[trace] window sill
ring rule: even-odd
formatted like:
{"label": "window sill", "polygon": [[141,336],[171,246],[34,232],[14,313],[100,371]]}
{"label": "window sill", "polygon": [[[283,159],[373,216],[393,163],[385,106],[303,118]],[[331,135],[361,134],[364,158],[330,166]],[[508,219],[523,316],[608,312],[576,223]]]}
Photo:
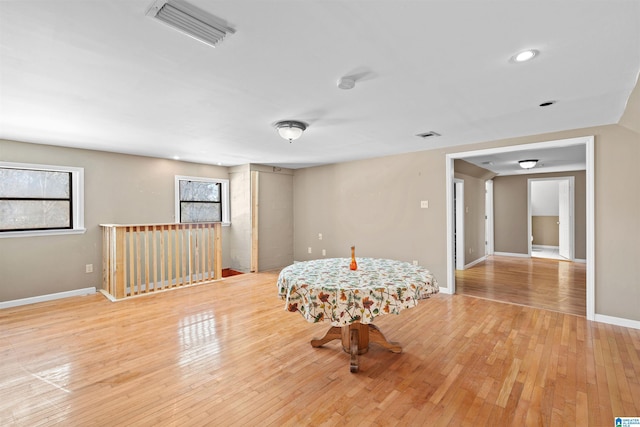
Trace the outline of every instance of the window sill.
{"label": "window sill", "polygon": [[84,234],[87,230],[84,228],[80,228],[76,229],[52,230],[44,230],[22,231],[16,231],[0,232],[0,238],[27,237],[45,236],[58,235],[67,235]]}

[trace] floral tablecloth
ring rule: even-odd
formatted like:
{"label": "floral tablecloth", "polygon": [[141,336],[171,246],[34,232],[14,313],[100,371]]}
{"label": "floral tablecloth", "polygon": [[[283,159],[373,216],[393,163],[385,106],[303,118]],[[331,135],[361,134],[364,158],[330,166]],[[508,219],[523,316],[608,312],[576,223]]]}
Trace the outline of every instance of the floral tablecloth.
{"label": "floral tablecloth", "polygon": [[436,280],[430,272],[424,268],[409,263],[385,259],[367,258],[356,258],[358,267],[356,271],[349,270],[350,258],[329,258],[296,263],[284,268],[281,272],[277,281],[280,296],[285,300],[285,309],[291,312],[299,312],[308,322],[330,321],[333,326],[343,326],[359,321],[364,324],[371,323],[376,316],[386,314],[398,314],[404,309],[416,306],[418,301],[438,292],[439,288]]}

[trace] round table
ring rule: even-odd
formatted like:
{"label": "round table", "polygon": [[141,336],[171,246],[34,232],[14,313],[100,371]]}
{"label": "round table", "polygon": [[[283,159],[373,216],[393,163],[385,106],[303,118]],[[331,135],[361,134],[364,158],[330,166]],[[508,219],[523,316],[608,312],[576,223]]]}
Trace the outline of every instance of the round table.
{"label": "round table", "polygon": [[375,317],[386,314],[399,314],[402,310],[416,306],[419,299],[424,299],[440,291],[436,280],[427,269],[405,262],[386,259],[368,258],[356,258],[357,270],[349,269],[351,258],[330,258],[295,263],[281,270],[277,283],[279,295],[285,300],[285,309],[291,312],[298,312],[308,321],[314,323],[329,321],[332,325],[323,338],[311,340],[311,345],[317,348],[334,339],[341,339],[344,350],[351,354],[350,371],[358,372],[358,355],[367,352],[370,342],[377,343],[397,354],[403,350],[399,345],[388,341],[376,326],[372,324]]}

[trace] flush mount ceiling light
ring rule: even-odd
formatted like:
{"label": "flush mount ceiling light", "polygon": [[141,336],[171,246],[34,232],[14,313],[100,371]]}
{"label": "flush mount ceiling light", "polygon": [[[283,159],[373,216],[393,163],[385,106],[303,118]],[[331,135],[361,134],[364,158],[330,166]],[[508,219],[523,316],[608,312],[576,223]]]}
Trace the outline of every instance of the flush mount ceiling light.
{"label": "flush mount ceiling light", "polygon": [[298,139],[301,136],[308,126],[309,125],[305,123],[300,121],[290,120],[275,122],[275,126],[280,136],[285,139],[289,140],[290,144],[294,140]]}
{"label": "flush mount ceiling light", "polygon": [[518,53],[511,58],[513,62],[519,63],[528,61],[532,59],[539,54],[539,51],[533,49],[529,49]]}
{"label": "flush mount ceiling light", "polygon": [[537,159],[529,159],[527,160],[520,160],[519,163],[520,167],[524,169],[530,169],[535,167],[538,161]]}
{"label": "flush mount ceiling light", "polygon": [[146,15],[156,19],[193,38],[213,47],[218,43],[224,39],[227,34],[233,34],[235,30],[227,26],[224,21],[200,9],[181,0],[155,0],[146,12]]}

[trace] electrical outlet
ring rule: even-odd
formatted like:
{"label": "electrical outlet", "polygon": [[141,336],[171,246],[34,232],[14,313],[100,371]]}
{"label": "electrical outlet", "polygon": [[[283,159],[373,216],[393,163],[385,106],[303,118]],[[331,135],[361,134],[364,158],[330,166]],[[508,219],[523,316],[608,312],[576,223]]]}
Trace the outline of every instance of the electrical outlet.
{"label": "electrical outlet", "polygon": [[85,268],[85,272],[88,273],[92,273],[93,271],[93,264],[86,264]]}
{"label": "electrical outlet", "polygon": [[429,207],[429,203],[428,200],[424,200],[420,202],[420,207],[425,209]]}
{"label": "electrical outlet", "polygon": [[418,265],[418,261],[417,260],[413,260],[413,265],[416,266]]}
{"label": "electrical outlet", "polygon": [[318,236],[318,240],[322,240],[323,238],[323,237],[322,233],[319,233]]}
{"label": "electrical outlet", "polygon": [[312,248],[310,247],[308,247],[308,253],[311,254],[312,252]]}
{"label": "electrical outlet", "polygon": [[325,256],[326,256],[326,251],[324,248],[322,251],[322,255]]}

